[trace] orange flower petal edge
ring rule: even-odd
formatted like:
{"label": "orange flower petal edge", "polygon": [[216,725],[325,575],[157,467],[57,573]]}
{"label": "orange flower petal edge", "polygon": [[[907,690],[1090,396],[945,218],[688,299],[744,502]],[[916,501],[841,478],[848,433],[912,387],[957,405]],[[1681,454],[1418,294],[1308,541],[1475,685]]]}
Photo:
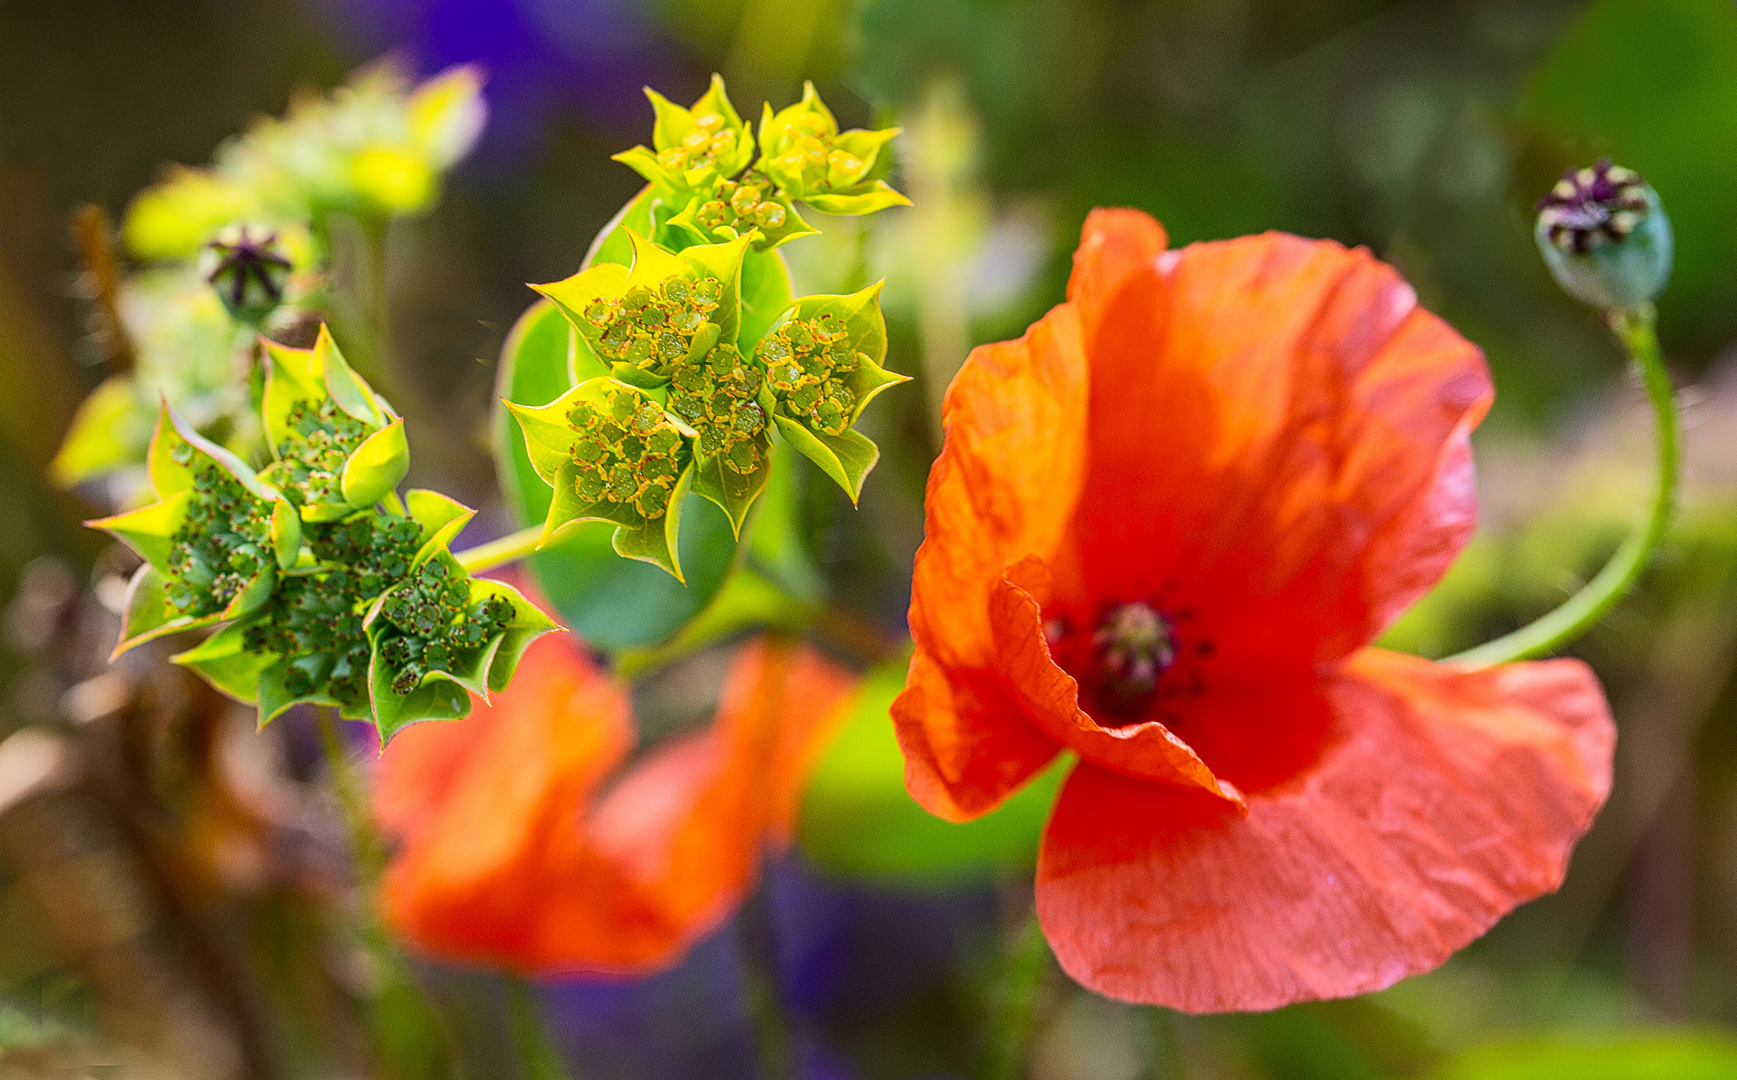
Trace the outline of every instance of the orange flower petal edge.
{"label": "orange flower petal edge", "polygon": [[1614,731],[1598,683],[1582,665],[1563,663],[1468,673],[1364,647],[1450,566],[1476,524],[1469,437],[1493,396],[1480,352],[1428,311],[1398,275],[1364,251],[1275,233],[1166,251],[1163,229],[1140,212],[1095,211],[1086,224],[1067,298],[1019,340],[974,350],[946,395],[946,443],[931,473],[913,585],[911,674],[892,711],[914,799],[954,821],[990,810],[1064,746],[1080,755],[1045,834],[1037,884],[1040,919],[1062,965],[1085,985],[1112,996],[1196,1011],[1252,1009],[1365,991],[1434,965],[1521,902],[1554,887],[1607,790]]}
{"label": "orange flower petal edge", "polygon": [[[402,821],[410,807],[419,809],[424,824],[401,830],[405,841],[386,878],[382,901],[390,925],[409,941],[436,956],[528,973],[644,974],[670,965],[729,915],[754,882],[762,850],[787,842],[805,773],[842,717],[856,680],[810,649],[757,642],[744,648],[732,663],[716,718],[708,729],[661,744],[617,778],[614,774],[634,741],[625,690],[563,640],[546,639],[531,646],[515,685],[461,723],[413,727],[383,756],[376,804],[384,821]],[[478,843],[478,833],[513,842]]]}

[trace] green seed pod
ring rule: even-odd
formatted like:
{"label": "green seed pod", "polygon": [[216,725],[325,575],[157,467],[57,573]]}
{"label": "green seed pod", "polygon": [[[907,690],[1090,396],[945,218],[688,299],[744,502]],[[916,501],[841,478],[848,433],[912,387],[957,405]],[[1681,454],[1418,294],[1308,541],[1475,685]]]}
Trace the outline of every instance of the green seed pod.
{"label": "green seed pod", "polygon": [[1674,248],[1673,233],[1657,193],[1635,172],[1602,159],[1592,167],[1568,172],[1539,203],[1535,237],[1540,251],[1555,280],[1568,293],[1586,304],[1606,310],[1630,310],[1651,302],[1661,292],[1670,275]]}

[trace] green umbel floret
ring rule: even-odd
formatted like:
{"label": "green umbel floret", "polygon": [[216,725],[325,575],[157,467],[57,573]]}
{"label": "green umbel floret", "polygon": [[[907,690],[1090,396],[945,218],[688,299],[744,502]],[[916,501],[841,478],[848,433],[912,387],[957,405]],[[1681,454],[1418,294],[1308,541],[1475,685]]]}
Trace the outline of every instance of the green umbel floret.
{"label": "green umbel floret", "polygon": [[277,448],[281,460],[267,473],[295,506],[344,502],[341,477],[349,457],[375,430],[344,412],[329,396],[316,403],[310,400],[298,400],[292,405],[287,418],[289,433]]}
{"label": "green umbel floret", "polygon": [[671,494],[681,470],[682,434],[656,403],[626,389],[608,391],[601,402],[579,401],[568,414],[569,425],[582,436],[571,449],[576,469],[575,489],[580,498],[589,503],[605,503],[630,507],[646,520],[661,518],[668,512]]}
{"label": "green umbel floret", "polygon": [[380,639],[380,657],[394,672],[390,688],[401,697],[415,690],[429,671],[451,671],[459,655],[471,653],[505,629],[514,615],[511,603],[497,596],[485,597],[472,605],[468,579],[445,559],[437,557],[424,562],[415,575],[390,591],[385,597],[380,611],[390,628]]}
{"label": "green umbel floret", "polygon": [[362,625],[368,604],[408,575],[422,538],[420,527],[408,518],[376,512],[334,523],[307,525],[306,538],[322,570],[286,577],[269,603],[261,620],[248,628],[245,643],[249,651],[293,658],[284,686],[296,698],[328,695],[350,711],[362,710],[368,702],[369,641]]}
{"label": "green umbel floret", "polygon": [[[170,537],[168,601],[179,613],[196,618],[219,613],[272,562],[271,504],[256,497],[217,464],[207,462],[193,472],[193,493],[184,522]],[[186,467],[197,457],[192,447],[182,442],[174,451],[175,462]]]}
{"label": "green umbel floret", "polygon": [[715,277],[702,277],[695,281],[673,276],[656,290],[642,286],[631,289],[622,298],[600,297],[586,305],[582,316],[598,331],[598,350],[607,360],[629,364],[657,378],[667,378],[672,369],[688,355],[695,336],[718,306],[724,285]]}
{"label": "green umbel floret", "polygon": [[830,435],[840,435],[851,425],[856,398],[844,379],[864,360],[852,344],[843,321],[827,312],[809,319],[794,319],[762,339],[756,350],[781,413],[807,421],[814,429]]}

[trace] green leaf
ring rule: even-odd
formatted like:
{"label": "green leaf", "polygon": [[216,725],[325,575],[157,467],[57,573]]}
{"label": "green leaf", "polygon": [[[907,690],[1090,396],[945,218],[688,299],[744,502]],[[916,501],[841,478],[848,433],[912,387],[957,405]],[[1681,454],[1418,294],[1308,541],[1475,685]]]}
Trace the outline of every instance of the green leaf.
{"label": "green leaf", "polygon": [[799,422],[781,414],[773,414],[779,431],[798,450],[811,460],[849,495],[854,503],[859,500],[863,481],[878,460],[879,452],[875,444],[854,429],[847,429],[842,435],[836,436],[813,432]]}
{"label": "green leaf", "polygon": [[194,483],[192,467],[174,461],[177,447],[192,445],[181,438],[171,422],[166,409],[160,409],[147,452],[147,471],[154,494],[160,499],[191,489]]}
{"label": "green leaf", "polygon": [[275,557],[280,568],[287,570],[295,564],[299,556],[302,539],[301,519],[295,507],[282,497],[274,502],[271,523],[271,536]]}
{"label": "green leaf", "polygon": [[222,612],[221,619],[238,619],[257,611],[270,597],[276,586],[276,573],[269,563],[266,568],[250,579],[232,599]]}
{"label": "green leaf", "polygon": [[326,396],[322,372],[315,350],[293,348],[268,340],[262,340],[266,361],[266,377],[261,409],[261,417],[268,444],[275,458],[278,449],[291,435],[288,420],[291,411],[298,402],[317,403]]}
{"label": "green leaf", "polygon": [[489,579],[472,579],[472,602],[487,596],[495,596],[507,600],[514,608],[514,615],[493,653],[487,672],[486,693],[499,693],[507,688],[526,649],[543,634],[563,628],[509,584]]}
{"label": "green leaf", "polygon": [[341,490],[346,503],[356,507],[370,506],[393,491],[408,471],[409,449],[401,417],[369,436],[347,459],[341,475]]}
{"label": "green leaf", "polygon": [[[654,236],[657,230],[655,210],[663,205],[653,186],[647,186],[625,205],[600,231],[594,239],[581,264],[581,270],[604,264],[630,265],[633,258],[633,250],[629,232],[636,232],[642,236]],[[622,160],[622,155],[617,155],[615,160]]]}
{"label": "green leaf", "polygon": [[470,696],[466,689],[448,676],[435,672],[425,675],[420,685],[408,695],[398,696],[391,688],[392,674],[376,653],[370,668],[370,687],[373,712],[382,747],[386,746],[394,735],[412,724],[430,720],[456,720],[468,716],[471,708]]}
{"label": "green leaf", "polygon": [[110,656],[111,661],[134,647],[164,636],[213,624],[222,616],[214,614],[199,619],[176,614],[168,601],[166,592],[167,578],[148,562],[139,567],[129,584],[119,641]]}
{"label": "green leaf", "polygon": [[849,718],[822,756],[805,789],[797,834],[805,852],[824,871],[844,877],[915,886],[928,886],[990,880],[1011,870],[1026,870],[1033,864],[1050,807],[1073,761],[1066,755],[1030,781],[994,811],[967,823],[949,823],[931,815],[907,795],[903,761],[888,710],[904,684],[906,664],[902,659],[871,671],[858,693]]}
{"label": "green leaf", "polygon": [[102,529],[122,541],[166,577],[171,576],[169,561],[172,545],[170,537],[183,525],[193,496],[190,491],[183,491],[161,501],[128,512],[83,522],[88,527]]}
{"label": "green leaf", "polygon": [[[655,111],[653,150],[640,146],[613,156],[673,196],[703,189],[719,178],[731,176],[745,168],[754,154],[754,136],[728,99],[722,79],[714,73],[709,90],[690,108],[679,107],[648,87],[645,92]],[[683,141],[709,116],[702,129],[715,137],[728,133],[730,146],[721,153],[715,146],[689,147]]]}
{"label": "green leaf", "polygon": [[738,537],[749,510],[767,486],[772,469],[772,447],[769,435],[763,431],[752,443],[756,456],[756,466],[745,474],[726,464],[723,454],[696,454],[692,491],[719,506],[728,516],[734,534]]}
{"label": "green leaf", "polygon": [[1541,1038],[1480,1048],[1456,1057],[1434,1077],[1438,1080],[1722,1080],[1737,1075],[1737,1041],[1725,1033],[1663,1030],[1614,1039],[1594,1035],[1572,1041],[1561,1038]]}
{"label": "green leaf", "polygon": [[823,213],[842,216],[857,216],[870,214],[893,207],[911,205],[910,200],[882,181],[876,180],[832,192],[817,192],[803,196],[801,201]]}
{"label": "green leaf", "polygon": [[[723,583],[738,554],[727,517],[704,499],[688,499],[681,510],[678,551],[686,586],[658,567],[620,557],[612,547],[613,523],[591,522],[570,526],[559,539],[526,561],[539,589],[565,623],[592,645],[612,649],[643,645],[665,639],[704,608]],[[555,336],[547,327],[549,308],[531,308],[521,318],[502,353],[498,368],[497,397],[534,409],[557,399],[570,388],[564,353],[553,346]],[[501,409],[494,430],[496,454],[503,489],[521,524],[547,520],[553,494],[550,486],[557,460],[545,480],[531,461],[522,428],[523,411]]]}
{"label": "green leaf", "polygon": [[415,559],[416,564],[424,561],[437,549],[446,548],[475,515],[474,510],[438,492],[422,489],[413,489],[406,493],[405,500],[408,516],[422,527],[425,540]]}
{"label": "green leaf", "polygon": [[770,580],[786,595],[802,603],[817,604],[823,597],[825,583],[808,552],[802,533],[799,480],[803,460],[786,439],[778,438],[774,443],[768,488],[758,504],[760,508],[749,539],[749,564]]}
{"label": "green leaf", "polygon": [[741,274],[741,324],[737,339],[738,346],[744,357],[753,357],[755,345],[792,303],[793,291],[788,265],[782,254],[775,251],[750,251],[743,259]]}
{"label": "green leaf", "polygon": [[339,704],[326,694],[307,694],[298,696],[289,690],[287,683],[289,672],[299,665],[306,667],[317,661],[317,657],[269,658],[259,675],[256,696],[258,715],[258,727],[262,729],[292,706],[299,703],[332,706]]}
{"label": "green leaf", "polygon": [[52,478],[61,486],[69,486],[138,462],[148,443],[152,412],[142,404],[137,386],[129,377],[115,376],[104,381],[81,403],[61,446],[49,467]]}
{"label": "green leaf", "polygon": [[383,425],[386,421],[376,395],[366,381],[347,364],[326,326],[322,324],[313,352],[315,366],[321,370],[327,391],[338,406],[355,419],[374,426]]}
{"label": "green leaf", "polygon": [[259,682],[261,674],[273,661],[273,657],[248,651],[245,646],[246,625],[237,623],[224,627],[194,648],[172,657],[173,662],[194,670],[219,690],[241,702],[253,704],[259,700]]}

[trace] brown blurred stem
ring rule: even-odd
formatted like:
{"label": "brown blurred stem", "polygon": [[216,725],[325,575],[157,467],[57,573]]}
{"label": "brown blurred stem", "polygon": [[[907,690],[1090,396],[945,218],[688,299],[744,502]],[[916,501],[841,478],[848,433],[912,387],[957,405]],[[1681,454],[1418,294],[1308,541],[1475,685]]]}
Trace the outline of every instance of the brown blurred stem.
{"label": "brown blurred stem", "polygon": [[114,245],[112,224],[105,208],[95,204],[82,204],[72,214],[72,231],[85,271],[92,304],[100,321],[105,347],[105,359],[112,374],[123,375],[132,371],[136,361],[135,349],[121,317],[119,304],[120,268]]}

